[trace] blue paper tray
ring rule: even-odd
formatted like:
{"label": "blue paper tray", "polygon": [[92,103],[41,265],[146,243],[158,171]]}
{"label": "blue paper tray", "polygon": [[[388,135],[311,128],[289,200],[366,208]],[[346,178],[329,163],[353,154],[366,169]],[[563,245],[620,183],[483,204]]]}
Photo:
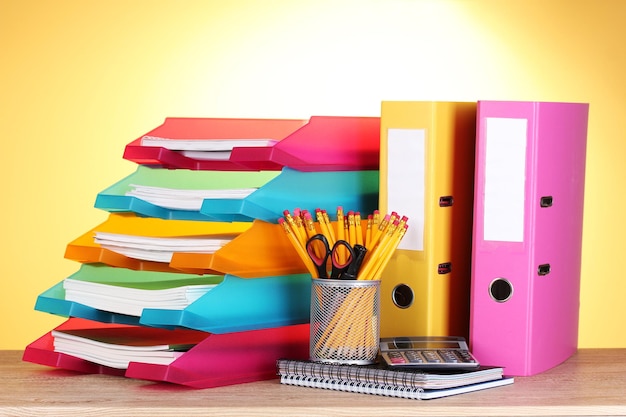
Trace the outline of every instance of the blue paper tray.
{"label": "blue paper tray", "polygon": [[370,213],[378,208],[379,174],[378,170],[362,171],[302,172],[290,168],[284,168],[279,176],[270,181],[244,199],[218,199],[204,200],[200,212],[208,217],[214,218],[222,221],[233,221],[238,218],[258,219],[277,224],[277,219],[283,216],[284,210],[292,210],[298,208],[314,213],[316,208],[326,209],[330,214],[335,211],[338,206],[342,206],[347,210],[358,211],[362,213]]}
{"label": "blue paper tray", "polygon": [[[181,169],[154,168],[146,166],[138,166],[135,172],[97,194],[94,207],[110,212],[133,212],[142,216],[176,220],[188,220],[219,221],[219,218],[214,218],[195,210],[185,210],[162,207],[136,197],[126,195],[132,188],[133,184],[146,186],[190,190],[221,190],[251,188],[259,188],[278,175],[277,171],[263,171],[259,172],[251,171],[242,172],[238,171],[200,171]],[[249,217],[229,216],[231,221],[250,221]]]}
{"label": "blue paper tray", "polygon": [[[311,278],[309,274],[302,274],[246,279],[226,274],[217,286],[183,310],[144,309],[141,316],[132,316],[99,310],[76,302],[65,300],[65,292],[62,281],[39,295],[34,309],[65,317],[77,317],[102,322],[150,326],[168,328],[183,327],[215,333],[226,333],[275,327],[296,324],[308,323],[310,311],[310,292]],[[115,282],[115,275],[136,276],[138,280],[149,278],[154,280],[177,274],[164,272],[146,271],[136,271],[102,265],[84,264],[79,270],[68,278],[96,281],[97,277],[107,275],[110,282]],[[192,274],[179,274],[183,276],[195,276]],[[125,285],[131,285],[130,281],[125,281]],[[215,276],[218,281],[222,276]]]}

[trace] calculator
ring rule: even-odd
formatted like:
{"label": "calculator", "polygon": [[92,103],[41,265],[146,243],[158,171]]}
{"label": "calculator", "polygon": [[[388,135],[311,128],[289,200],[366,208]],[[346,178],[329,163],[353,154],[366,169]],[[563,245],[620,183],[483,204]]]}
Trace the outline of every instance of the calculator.
{"label": "calculator", "polygon": [[427,336],[425,337],[397,337],[380,339],[380,355],[388,365],[394,367],[399,366],[426,369],[470,369],[478,367],[479,363],[469,350],[464,337],[446,336]]}

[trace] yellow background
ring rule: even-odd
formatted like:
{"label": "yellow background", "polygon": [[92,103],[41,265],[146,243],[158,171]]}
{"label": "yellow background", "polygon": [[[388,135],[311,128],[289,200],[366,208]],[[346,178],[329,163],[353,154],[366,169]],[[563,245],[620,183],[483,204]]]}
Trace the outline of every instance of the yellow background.
{"label": "yellow background", "polygon": [[0,172],[2,180],[1,220],[0,349],[20,349],[64,319],[33,310],[37,295],[77,270],[78,264],[63,258],[66,244],[106,219],[106,213],[92,207],[97,193],[135,170],[135,164],[122,159],[124,145],[173,116],[202,117],[258,117],[307,118],[312,115],[379,116],[382,100],[442,100],[473,101],[483,99],[568,101],[590,102],[579,347],[626,347],[626,281],[623,274],[624,219],[626,166],[626,47],[626,1],[616,0],[382,0],[378,1],[218,0],[77,0],[0,0]]}

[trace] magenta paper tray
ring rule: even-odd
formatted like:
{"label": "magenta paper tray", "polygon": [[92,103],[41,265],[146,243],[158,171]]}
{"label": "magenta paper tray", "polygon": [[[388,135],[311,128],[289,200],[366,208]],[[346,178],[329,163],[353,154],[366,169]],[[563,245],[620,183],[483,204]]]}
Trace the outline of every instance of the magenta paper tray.
{"label": "magenta paper tray", "polygon": [[125,374],[127,377],[155,381],[164,381],[189,386],[195,388],[209,388],[276,378],[276,360],[285,357],[307,359],[309,355],[309,324],[299,325],[252,331],[222,334],[210,334],[206,339],[168,366],[137,363],[131,363]]}
{"label": "magenta paper tray", "polygon": [[[54,339],[50,331],[28,345],[25,349],[22,359],[25,361],[56,368],[91,374],[103,374],[123,376],[126,370],[104,366],[75,357],[60,353],[54,351],[53,343]],[[103,328],[111,326],[109,323],[100,323],[88,320],[77,318],[70,318],[54,329],[57,330],[72,330],[84,328],[103,327]],[[117,324],[117,326],[126,326]]]}
{"label": "magenta paper tray", "polygon": [[[124,376],[131,378],[172,383],[197,388],[209,388],[276,378],[276,361],[281,358],[307,359],[308,355],[309,335],[309,324],[302,324],[275,328],[223,334],[219,335],[208,333],[205,339],[169,365],[156,365],[132,362],[126,370],[108,367],[62,353],[54,352],[53,337],[50,332],[28,345],[24,351],[23,360],[42,365],[84,373]],[[56,328],[61,329],[92,327],[99,324],[89,321],[72,318]]]}
{"label": "magenta paper tray", "polygon": [[[168,149],[164,147],[148,146],[142,146],[142,137],[147,136],[186,140],[195,139],[207,140],[212,139],[241,140],[266,139],[278,141],[283,139],[308,122],[304,120],[276,119],[238,119],[216,118],[166,118],[163,124],[128,144],[125,149],[123,157],[138,164],[158,166],[169,168],[181,168],[195,170],[237,171],[250,170],[256,170],[231,159],[221,160],[206,160],[185,156],[182,152]],[[280,170],[281,166],[267,162],[271,170]],[[255,148],[263,155],[264,147]]]}
{"label": "magenta paper tray", "polygon": [[[124,158],[143,165],[151,165],[169,168],[181,168],[193,170],[280,170],[286,166],[301,171],[326,171],[377,170],[379,166],[380,132],[380,117],[312,116],[309,121],[297,120],[273,119],[166,118],[164,124],[130,143],[125,147]],[[213,160],[199,159],[185,155],[180,151],[167,149],[163,147],[144,146],[141,144],[143,136],[153,136],[184,140],[195,139],[248,139],[261,138],[278,140],[273,146],[234,146],[228,160]]]}
{"label": "magenta paper tray", "polygon": [[[286,138],[267,150],[267,159],[281,166],[290,168],[300,171],[346,171],[379,170],[380,138],[380,117],[373,117],[313,116],[308,123]],[[235,148],[231,155],[231,159],[259,170],[268,169],[259,159],[255,150],[251,148]]]}

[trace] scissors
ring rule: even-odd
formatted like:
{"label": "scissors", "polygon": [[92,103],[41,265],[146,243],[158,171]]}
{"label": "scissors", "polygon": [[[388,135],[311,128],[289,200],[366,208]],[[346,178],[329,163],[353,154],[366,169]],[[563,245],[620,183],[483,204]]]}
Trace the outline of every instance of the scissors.
{"label": "scissors", "polygon": [[[309,238],[306,244],[306,249],[309,256],[315,265],[318,272],[318,278],[342,279],[344,272],[348,269],[355,258],[355,252],[349,243],[344,240],[337,240],[331,249],[327,238],[322,234],[317,234]],[[345,248],[346,258],[344,262],[340,261],[339,251],[345,250],[341,247]],[[329,275],[328,266],[329,260],[331,269]]]}

